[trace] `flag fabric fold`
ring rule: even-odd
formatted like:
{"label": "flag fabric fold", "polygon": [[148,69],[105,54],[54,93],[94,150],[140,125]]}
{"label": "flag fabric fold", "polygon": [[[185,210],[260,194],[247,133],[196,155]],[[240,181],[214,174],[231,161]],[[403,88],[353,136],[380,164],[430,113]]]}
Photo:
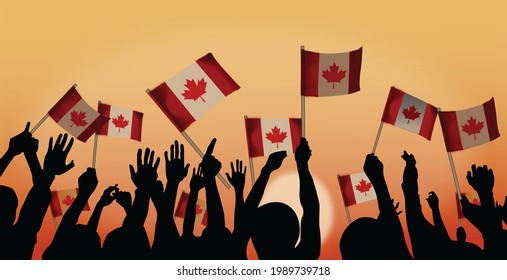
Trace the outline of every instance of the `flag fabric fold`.
{"label": "flag fabric fold", "polygon": [[141,141],[142,123],[143,113],[133,110],[125,109],[107,104],[103,103],[98,103],[98,112],[104,116],[110,118],[108,122],[102,126],[98,133],[100,135],[110,136],[114,137],[123,138],[129,138],[134,140]]}
{"label": "flag fabric fold", "polygon": [[405,92],[394,87],[391,87],[384,110],[381,121],[414,133],[419,135],[429,140],[431,140],[433,130],[437,115],[437,109],[436,107],[417,98]]}
{"label": "flag fabric fold", "polygon": [[65,130],[74,137],[83,142],[85,142],[105,124],[109,121],[109,118],[102,115],[89,106],[83,98],[79,94],[75,87],[71,87],[63,97],[49,110],[48,114]]}
{"label": "flag fabric fold", "polygon": [[364,172],[359,172],[361,173],[357,173],[346,175],[339,175],[338,180],[344,203],[346,207],[376,199],[376,194],[372,184]]}
{"label": "flag fabric fold", "polygon": [[267,156],[274,152],[286,150],[289,153],[294,153],[300,141],[302,134],[300,118],[281,118],[277,119],[269,118],[245,118],[245,125],[249,157]]}
{"label": "flag fabric fold", "polygon": [[[51,197],[52,195],[50,206],[53,218],[64,215],[71,205],[77,196],[78,192],[78,188],[74,188],[72,189],[68,189],[53,191],[51,191]],[[88,202],[84,207],[83,211],[91,211]]]}
{"label": "flag fabric fold", "polygon": [[354,51],[341,53],[333,53],[327,54],[301,50],[301,95],[318,97],[342,95],[353,93],[360,90],[360,75],[362,59],[362,47]]}
{"label": "flag fabric fold", "polygon": [[447,151],[451,152],[463,150],[487,143],[494,140],[500,136],[498,128],[494,98],[491,98],[490,100],[481,105],[458,111],[446,111],[439,112],[439,116]]}
{"label": "flag fabric fold", "polygon": [[[205,226],[207,226],[207,206],[205,201],[201,199],[198,199],[196,205],[196,211],[195,222],[200,223]],[[183,191],[181,195],[177,206],[175,211],[175,215],[176,217],[185,218],[185,214],[188,201],[189,197],[189,194],[184,191]]]}
{"label": "flag fabric fold", "polygon": [[167,117],[175,126],[181,133],[195,121],[209,110],[216,104],[230,94],[240,88],[240,87],[228,74],[217,61],[211,53],[208,54],[197,60],[189,66],[158,86],[154,89],[148,92],[149,95]]}

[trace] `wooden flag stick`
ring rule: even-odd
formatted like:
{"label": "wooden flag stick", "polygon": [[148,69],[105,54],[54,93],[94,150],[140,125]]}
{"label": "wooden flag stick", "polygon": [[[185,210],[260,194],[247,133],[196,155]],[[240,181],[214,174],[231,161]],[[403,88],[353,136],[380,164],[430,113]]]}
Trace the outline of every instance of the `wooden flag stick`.
{"label": "wooden flag stick", "polygon": [[93,155],[92,158],[92,166],[90,167],[95,168],[96,162],[97,151],[98,139],[98,135],[96,132],[94,139]]}
{"label": "wooden flag stick", "polygon": [[348,221],[349,226],[350,225],[352,221],[351,216],[349,211],[349,207],[347,206],[345,206],[345,210]]}
{"label": "wooden flag stick", "polygon": [[33,134],[42,124],[49,116],[49,114],[47,114],[31,129],[30,133]]}
{"label": "wooden flag stick", "polygon": [[380,124],[376,138],[374,144],[373,148],[372,153],[375,153],[376,151],[377,146],[379,141],[383,126],[383,122],[381,120]]}
{"label": "wooden flag stick", "polygon": [[58,224],[55,217],[53,217],[53,220],[56,231],[58,228]]}
{"label": "wooden flag stick", "polygon": [[[253,160],[249,155],[249,160],[250,170],[252,186],[252,188],[255,183],[255,178],[254,171]],[[249,117],[246,115],[243,117],[246,119]]]}
{"label": "wooden flag stick", "polygon": [[[305,137],[306,133],[306,127],[305,122],[306,118],[305,101],[305,96],[304,96],[301,91],[301,112],[302,130],[302,137]],[[303,50],[305,49],[304,45],[301,45],[301,50]]]}
{"label": "wooden flag stick", "polygon": [[[202,159],[204,156],[204,154],[199,148],[188,135],[185,131],[181,132],[182,135]],[[231,187],[225,179],[219,172],[217,175],[218,177],[227,188],[228,190]]]}
{"label": "wooden flag stick", "polygon": [[[458,179],[457,174],[454,163],[453,159],[452,154],[451,152],[447,152],[450,164],[453,177],[459,201],[461,201],[461,193]],[[461,219],[458,218],[458,226],[460,227],[462,226]],[[458,207],[461,207],[461,203],[458,203]]]}

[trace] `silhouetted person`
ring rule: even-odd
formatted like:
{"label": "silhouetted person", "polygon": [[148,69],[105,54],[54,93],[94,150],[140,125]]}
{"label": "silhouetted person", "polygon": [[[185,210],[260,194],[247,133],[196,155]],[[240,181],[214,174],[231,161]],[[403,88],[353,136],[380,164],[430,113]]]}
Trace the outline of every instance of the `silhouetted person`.
{"label": "silhouetted person", "polygon": [[109,233],[104,241],[103,251],[105,259],[152,259],[150,243],[144,225],[148,211],[151,189],[160,187],[161,183],[158,179],[157,169],[160,162],[160,158],[154,159],[154,152],[147,148],[143,158],[141,148],[137,153],[137,172],[132,165],[129,166],[132,180],[136,187],[135,196],[132,206],[128,208],[126,216],[121,227],[118,228]]}
{"label": "silhouetted person", "polygon": [[[285,151],[274,153],[270,155],[266,164],[263,168],[259,177],[255,183],[245,203],[245,211],[247,211],[247,217],[251,218],[252,222],[249,228],[252,240],[259,259],[319,259],[321,247],[319,219],[320,206],[314,182],[309,170],[308,162],[311,156],[311,152],[306,138],[302,138],[295,152],[295,159],[299,176],[300,191],[299,196],[301,205],[303,209],[303,215],[301,221],[301,233],[299,222],[295,211],[285,204],[276,202],[266,204],[257,208],[263,195],[268,180],[271,173],[279,168],[286,155]],[[301,241],[295,246],[299,236]]]}
{"label": "silhouetted person", "polygon": [[88,202],[89,198],[97,187],[98,181],[95,169],[89,167],[78,179],[79,190],[77,196],[63,216],[60,224],[50,245],[45,251],[43,255],[43,259],[72,260],[99,259],[101,247],[100,238],[95,229],[86,225],[81,224],[77,224],[80,214]]}
{"label": "silhouetted person", "polygon": [[234,229],[232,235],[234,254],[234,259],[238,259],[247,260],[247,247],[249,239],[248,226],[249,220],[245,213],[244,189],[246,173],[246,166],[243,168],[243,162],[238,159],[236,159],[236,169],[233,162],[230,163],[231,169],[231,173],[226,173],[227,178],[233,187],[235,192],[234,226]]}
{"label": "silhouetted person", "polygon": [[406,244],[403,230],[398,215],[402,212],[397,212],[399,202],[394,207],[384,176],[382,163],[373,153],[367,155],[365,161],[363,169],[371,182],[376,194],[380,214],[377,219],[368,217],[364,217],[357,219],[347,226],[341,237],[340,244],[340,248],[343,260],[398,260],[413,259]]}
{"label": "silhouetted person", "polygon": [[20,211],[17,222],[14,224],[18,202],[15,192],[11,188],[0,185],[0,259],[31,259],[35,245],[37,241],[37,234],[40,229],[48,207],[51,201],[51,196],[50,187],[56,176],[65,173],[73,167],[75,163],[66,164],[66,158],[73,144],[73,139],[71,139],[66,147],[68,134],[63,135],[59,135],[53,147],[53,138],[50,138],[43,169],[41,167],[36,154],[38,147],[38,141],[28,132],[29,124],[27,124],[25,131],[11,139],[6,159],[2,156],[2,164],[6,164],[8,158],[12,159],[14,156],[24,152],[32,174],[33,186],[30,190]]}
{"label": "silhouetted person", "polygon": [[464,215],[482,234],[484,242],[485,259],[507,259],[507,240],[504,232],[502,228],[502,217],[498,209],[496,209],[493,195],[494,179],[493,171],[485,165],[477,168],[475,164],[473,164],[471,170],[467,172],[467,181],[478,194],[481,202],[481,206],[471,204],[466,197],[462,195],[461,203]]}
{"label": "silhouetted person", "polygon": [[203,157],[201,164],[202,172],[204,180],[206,199],[208,218],[208,223],[201,236],[201,240],[204,247],[204,251],[205,255],[202,255],[207,259],[231,259],[233,254],[232,241],[232,236],[230,231],[225,225],[225,216],[222,204],[216,182],[216,178],[221,168],[221,162],[212,155],[214,147],[216,143],[216,139],[213,139],[209,145],[206,152]]}
{"label": "silhouetted person", "polygon": [[151,197],[157,212],[157,216],[153,248],[154,258],[163,259],[176,259],[180,258],[181,252],[185,248],[180,248],[180,236],[173,217],[176,197],[179,184],[188,174],[189,163],[185,165],[184,154],[184,144],[179,145],[177,140],[171,146],[169,159],[167,151],[164,153],[165,157],[166,174],[167,182],[165,191],[161,183],[155,183],[151,190]]}

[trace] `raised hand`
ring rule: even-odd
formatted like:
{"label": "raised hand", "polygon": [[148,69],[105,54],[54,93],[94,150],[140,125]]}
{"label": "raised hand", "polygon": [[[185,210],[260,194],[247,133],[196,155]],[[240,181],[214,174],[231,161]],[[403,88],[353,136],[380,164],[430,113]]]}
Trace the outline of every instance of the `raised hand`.
{"label": "raised hand", "polygon": [[205,186],[205,183],[203,175],[202,170],[201,164],[200,163],[196,172],[195,166],[193,169],[192,176],[190,182],[190,187],[191,191],[197,191],[197,192]]}
{"label": "raised hand", "polygon": [[231,167],[231,175],[227,172],[226,175],[228,180],[234,188],[238,191],[243,191],[245,185],[246,165],[243,169],[243,162],[237,159],[236,162],[236,168],[235,170],[233,162],[230,163]]}
{"label": "raised hand", "polygon": [[150,185],[154,184],[157,180],[158,176],[157,169],[160,162],[160,158],[154,159],[154,151],[150,151],[150,149],[146,148],[144,156],[144,163],[142,157],[142,149],[139,149],[137,153],[137,173],[133,166],[129,165],[132,180],[138,189],[143,189],[149,192],[149,189],[145,189]]}
{"label": "raised hand", "polygon": [[310,149],[307,141],[306,138],[302,137],[300,141],[300,143],[296,149],[295,154],[295,159],[297,163],[307,163],[309,160],[311,156],[311,151]]}
{"label": "raised hand", "polygon": [[280,168],[282,164],[283,161],[287,155],[287,152],[285,151],[279,151],[270,154],[266,163],[264,167],[267,171],[271,172],[276,170]]}
{"label": "raised hand", "polygon": [[505,200],[503,206],[499,205],[497,201],[496,206],[499,212],[502,219],[507,226],[507,197],[506,195]]}
{"label": "raised hand", "polygon": [[430,193],[429,191],[428,197],[426,199],[430,208],[434,210],[439,208],[439,201],[438,197],[435,192],[431,191]]}
{"label": "raised hand", "polygon": [[80,176],[78,180],[79,192],[80,194],[84,194],[89,196],[93,193],[96,188],[98,184],[98,180],[96,174],[96,170],[93,168],[87,168],[87,170]]}
{"label": "raised hand", "polygon": [[103,194],[100,199],[98,203],[99,204],[103,206],[107,206],[111,204],[115,199],[115,197],[113,193],[115,193],[119,191],[118,184],[113,185],[115,186],[110,186],[104,190]]}
{"label": "raised hand", "polygon": [[131,192],[123,191],[117,191],[113,193],[113,195],[117,203],[127,212],[131,208],[132,204],[132,197],[130,193]]}
{"label": "raised hand", "polygon": [[173,182],[171,183],[177,184],[183,180],[188,174],[189,164],[185,165],[184,156],[184,144],[179,145],[178,141],[175,141],[171,146],[170,154],[170,158],[168,158],[168,153],[167,151],[164,153],[166,166],[166,174],[167,180]]}
{"label": "raised hand", "polygon": [[217,140],[214,138],[210,143],[204,156],[203,155],[202,165],[202,169],[204,177],[207,178],[215,177],[219,172],[221,168],[221,162],[218,160],[213,156],[212,157],[213,150]]}
{"label": "raised hand", "polygon": [[373,180],[382,176],[383,176],[383,163],[378,159],[379,158],[372,153],[366,156],[365,162],[363,168],[364,171],[370,180]]}
{"label": "raised hand", "polygon": [[8,151],[14,155],[18,155],[23,152],[24,152],[28,144],[27,142],[32,138],[32,134],[29,132],[30,122],[28,122],[25,127],[24,131],[23,131],[19,134],[11,138],[9,144]]}
{"label": "raised hand", "polygon": [[492,193],[492,191],[494,184],[494,178],[493,171],[485,165],[481,167],[477,168],[475,164],[471,168],[472,170],[467,172],[467,179],[469,184],[476,190],[478,194],[488,194]]}
{"label": "raised hand", "polygon": [[66,162],[67,156],[71,149],[74,141],[72,137],[65,148],[65,146],[67,143],[68,134],[60,134],[57,139],[53,147],[53,137],[51,137],[49,141],[48,150],[45,157],[43,170],[49,175],[55,176],[56,175],[60,175],[65,173],[75,166],[72,160],[68,165]]}

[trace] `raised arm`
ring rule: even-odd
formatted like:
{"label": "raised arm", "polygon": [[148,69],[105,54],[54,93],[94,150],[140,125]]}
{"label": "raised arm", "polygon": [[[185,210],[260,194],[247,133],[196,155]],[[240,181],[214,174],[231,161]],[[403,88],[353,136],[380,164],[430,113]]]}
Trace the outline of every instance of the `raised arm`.
{"label": "raised arm", "polygon": [[299,197],[303,210],[303,215],[301,221],[301,240],[297,247],[298,252],[301,256],[302,259],[317,259],[320,255],[321,240],[320,233],[320,206],[314,182],[308,166],[308,162],[311,156],[311,151],[307,141],[305,138],[301,138],[300,143],[296,150],[295,155],[299,177],[300,189]]}
{"label": "raised arm", "polygon": [[103,194],[97,203],[87,225],[91,230],[96,232],[97,230],[101,214],[104,208],[105,207],[111,204],[115,199],[113,195],[113,192],[117,192],[119,190],[116,183],[116,185],[114,186],[110,186],[104,190]]}
{"label": "raised arm", "polygon": [[215,177],[217,176],[221,168],[221,162],[212,155],[214,147],[216,143],[216,138],[214,138],[209,145],[201,163],[205,185],[206,199],[208,215],[208,224],[207,228],[212,229],[216,229],[225,228],[225,216],[222,204],[218,190]]}
{"label": "raised arm", "polygon": [[29,131],[30,123],[29,121],[26,125],[24,130],[19,134],[15,136],[10,139],[9,146],[7,150],[4,155],[0,159],[0,176],[1,176],[14,157],[22,153],[26,147],[26,143],[32,136]]}
{"label": "raised arm", "polygon": [[244,226],[242,223],[246,222],[244,215],[244,191],[246,172],[246,165],[243,169],[243,162],[238,159],[236,161],[236,169],[233,162],[230,163],[231,169],[231,173],[226,173],[227,178],[233,187],[235,192],[235,201],[234,224],[234,229],[233,234],[237,235],[243,233],[245,230]]}
{"label": "raised arm", "polygon": [[183,237],[189,238],[194,237],[194,227],[196,212],[196,207],[198,196],[199,191],[204,187],[204,178],[202,174],[202,169],[200,164],[197,170],[193,168],[192,176],[190,182],[190,191],[186,207],[184,220],[183,227]]}
{"label": "raised arm", "polygon": [[438,197],[435,192],[431,191],[428,196],[427,201],[432,211],[434,226],[439,235],[446,240],[451,240],[449,235],[446,229],[442,219],[439,207],[439,201]]}

